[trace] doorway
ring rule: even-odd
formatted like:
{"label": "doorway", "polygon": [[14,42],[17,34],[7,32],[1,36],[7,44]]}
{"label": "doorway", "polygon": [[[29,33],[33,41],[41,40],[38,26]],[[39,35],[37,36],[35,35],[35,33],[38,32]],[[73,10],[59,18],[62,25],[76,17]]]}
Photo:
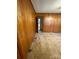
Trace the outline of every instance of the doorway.
{"label": "doorway", "polygon": [[41,16],[37,16],[36,21],[36,27],[37,31],[35,31],[39,33],[43,31],[42,30],[43,26],[42,28],[43,22],[42,24],[43,17]]}

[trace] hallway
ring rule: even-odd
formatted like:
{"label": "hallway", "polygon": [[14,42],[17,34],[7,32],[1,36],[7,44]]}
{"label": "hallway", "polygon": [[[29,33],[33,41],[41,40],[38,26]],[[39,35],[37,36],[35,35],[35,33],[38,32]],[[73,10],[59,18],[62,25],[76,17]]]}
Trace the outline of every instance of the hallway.
{"label": "hallway", "polygon": [[28,59],[61,59],[60,54],[61,56],[61,51],[60,47],[61,49],[60,44],[61,39],[60,36],[61,36],[60,33],[48,33],[45,32],[41,33],[36,33],[35,38],[32,44],[30,49],[32,50],[28,53],[27,58]]}
{"label": "hallway", "polygon": [[61,9],[60,0],[55,0],[57,1],[51,0],[17,0],[17,59],[61,59]]}

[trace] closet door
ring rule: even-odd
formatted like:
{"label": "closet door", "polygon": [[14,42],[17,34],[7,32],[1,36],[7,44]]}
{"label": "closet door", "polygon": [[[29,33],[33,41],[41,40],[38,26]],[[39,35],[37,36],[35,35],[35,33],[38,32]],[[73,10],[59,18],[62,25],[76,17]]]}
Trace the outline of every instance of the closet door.
{"label": "closet door", "polygon": [[45,16],[43,19],[43,32],[53,32],[54,30],[54,18],[50,16]]}
{"label": "closet door", "polygon": [[54,32],[57,33],[61,32],[61,15],[59,14],[57,15],[55,15],[54,22]]}
{"label": "closet door", "polygon": [[44,16],[43,17],[43,32],[55,32],[56,33],[61,32],[61,14],[49,14],[51,15],[46,16],[48,15]]}

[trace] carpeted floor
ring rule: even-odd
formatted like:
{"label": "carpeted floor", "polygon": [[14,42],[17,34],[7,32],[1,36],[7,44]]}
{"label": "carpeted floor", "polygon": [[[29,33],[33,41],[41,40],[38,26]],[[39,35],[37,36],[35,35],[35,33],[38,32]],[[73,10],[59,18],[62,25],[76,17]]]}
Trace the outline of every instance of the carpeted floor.
{"label": "carpeted floor", "polygon": [[61,48],[60,50],[61,46],[60,43],[61,45],[61,37],[60,33],[36,33],[35,38],[37,39],[34,39],[34,40],[31,47],[32,51],[28,53],[27,58],[28,59],[61,59]]}

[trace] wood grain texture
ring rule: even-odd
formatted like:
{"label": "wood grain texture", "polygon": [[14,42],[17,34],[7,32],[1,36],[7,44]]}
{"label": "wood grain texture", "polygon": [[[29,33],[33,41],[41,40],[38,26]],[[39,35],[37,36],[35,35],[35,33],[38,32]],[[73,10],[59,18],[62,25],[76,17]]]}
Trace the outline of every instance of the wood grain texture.
{"label": "wood grain texture", "polygon": [[[19,48],[20,56],[21,54],[22,59],[26,59],[26,56],[29,48],[32,42],[32,40],[35,34],[35,29],[36,31],[35,26],[36,24],[34,18],[35,20],[35,12],[33,8],[30,0],[17,0],[17,33],[18,39],[17,40]],[[18,57],[18,56],[17,55],[17,57]]]}
{"label": "wood grain texture", "polygon": [[[61,32],[61,14],[59,13],[50,13],[52,14],[46,13],[37,13],[37,16],[42,16],[43,17],[43,21],[42,26],[43,32]],[[51,20],[46,18],[50,18],[49,17],[53,18]]]}

